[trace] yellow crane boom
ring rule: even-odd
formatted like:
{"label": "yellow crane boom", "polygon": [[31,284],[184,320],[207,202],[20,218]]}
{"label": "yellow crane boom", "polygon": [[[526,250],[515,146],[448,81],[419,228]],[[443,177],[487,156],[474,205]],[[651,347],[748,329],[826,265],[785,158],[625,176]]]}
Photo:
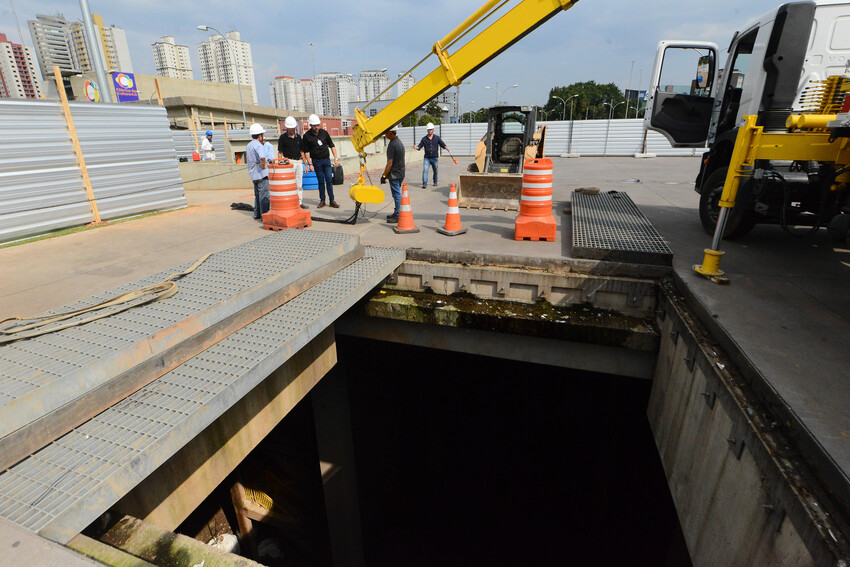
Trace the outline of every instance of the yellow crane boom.
{"label": "yellow crane boom", "polygon": [[559,12],[570,8],[579,0],[522,0],[514,7],[484,29],[476,36],[450,53],[449,48],[483,22],[489,14],[507,4],[508,0],[490,0],[441,40],[434,44],[432,51],[439,58],[440,66],[415,84],[411,88],[369,119],[360,108],[355,109],[356,124],[351,140],[359,155],[364,156],[364,148],[373,142],[406,116],[450,87],[459,85],[464,78],[468,76]]}

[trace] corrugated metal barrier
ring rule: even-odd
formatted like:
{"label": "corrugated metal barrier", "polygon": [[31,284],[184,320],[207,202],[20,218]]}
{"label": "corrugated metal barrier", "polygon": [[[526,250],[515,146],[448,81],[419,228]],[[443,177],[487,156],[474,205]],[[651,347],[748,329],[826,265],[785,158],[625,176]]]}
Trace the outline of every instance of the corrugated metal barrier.
{"label": "corrugated metal barrier", "polygon": [[[610,121],[606,120],[575,120],[572,144],[572,153],[584,156],[631,156],[642,151],[643,139],[643,119],[615,119]],[[443,124],[437,126],[437,132],[443,139],[454,155],[473,156],[476,145],[486,132],[486,123],[474,123],[470,124]],[[557,156],[567,153],[570,127],[570,121],[540,121],[538,125],[548,125],[545,151],[547,156]],[[648,132],[647,141],[647,153],[653,153],[659,156],[694,156],[701,155],[705,149],[697,148],[672,148],[664,136],[655,132]],[[399,135],[405,146],[411,146],[419,142],[426,133],[424,126],[399,128]]]}
{"label": "corrugated metal barrier", "polygon": [[[1,100],[0,105],[0,242],[6,242],[58,229],[92,222],[93,217],[60,102]],[[70,107],[101,218],[106,220],[148,211],[186,207],[186,202],[177,162],[177,155],[165,109],[161,107],[126,104],[71,103]]]}

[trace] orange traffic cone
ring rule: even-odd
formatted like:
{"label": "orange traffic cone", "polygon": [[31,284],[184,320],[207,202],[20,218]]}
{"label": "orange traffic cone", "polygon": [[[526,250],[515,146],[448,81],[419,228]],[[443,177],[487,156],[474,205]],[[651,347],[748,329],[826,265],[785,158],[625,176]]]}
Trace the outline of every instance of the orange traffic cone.
{"label": "orange traffic cone", "polygon": [[394,232],[398,234],[407,233],[418,233],[419,229],[415,227],[408,191],[407,183],[403,183],[403,190],[401,199],[399,216],[397,226],[393,227]]}
{"label": "orange traffic cone", "polygon": [[294,166],[291,164],[276,164],[272,162],[269,166],[269,180],[270,210],[262,215],[263,225],[265,229],[276,231],[287,228],[299,228],[310,227],[312,223],[309,211],[302,210],[299,203]]}
{"label": "orange traffic cone", "polygon": [[458,198],[455,183],[450,184],[450,191],[448,205],[448,211],[446,215],[445,227],[436,229],[438,232],[445,235],[453,236],[466,233],[467,229],[462,227],[459,211],[458,202]]}

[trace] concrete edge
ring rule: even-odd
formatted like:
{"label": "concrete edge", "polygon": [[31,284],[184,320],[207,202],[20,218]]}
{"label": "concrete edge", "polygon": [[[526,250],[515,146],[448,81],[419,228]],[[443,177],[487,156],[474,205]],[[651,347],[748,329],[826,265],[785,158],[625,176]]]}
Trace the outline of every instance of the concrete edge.
{"label": "concrete edge", "polygon": [[569,258],[546,258],[480,253],[468,251],[455,252],[414,248],[410,248],[406,251],[408,260],[441,263],[544,270],[549,272],[562,273],[574,272],[583,274],[616,277],[627,277],[645,279],[659,279],[671,276],[674,270],[668,266],[659,266]]}

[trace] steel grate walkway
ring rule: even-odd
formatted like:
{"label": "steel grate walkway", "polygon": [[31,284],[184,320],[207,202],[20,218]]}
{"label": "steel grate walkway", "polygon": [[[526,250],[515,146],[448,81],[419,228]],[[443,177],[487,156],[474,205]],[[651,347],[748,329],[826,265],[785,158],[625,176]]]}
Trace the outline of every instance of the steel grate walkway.
{"label": "steel grate walkway", "polygon": [[[404,250],[365,247],[365,256],[268,314],[254,321],[4,472],[0,474],[0,516],[62,544],[67,542],[186,444],[391,273],[405,260]],[[240,264],[241,270],[253,272],[248,284],[284,267],[295,258],[311,254],[317,246],[349,235],[295,230],[281,232],[230,250],[245,253],[244,246],[266,247],[267,239],[284,238],[291,247],[290,256],[282,255],[273,263],[276,267]],[[16,360],[32,360],[44,344],[63,351],[52,354],[52,373],[74,368],[83,361],[67,362],[62,357],[86,350],[83,343],[49,335],[37,347],[30,344]],[[238,287],[235,263],[243,261],[226,253],[206,269],[228,271]],[[126,333],[125,341],[135,333],[131,320],[107,327]],[[120,289],[128,290],[143,283],[160,281],[165,274],[159,274]],[[87,338],[111,337],[108,330],[88,331]],[[219,296],[228,292],[207,286],[205,295]],[[187,309],[198,298],[184,298]]]}
{"label": "steel grate walkway", "polygon": [[572,239],[573,257],[578,258],[672,266],[672,251],[665,241],[626,193],[616,192],[590,194],[574,191],[572,195]]}

